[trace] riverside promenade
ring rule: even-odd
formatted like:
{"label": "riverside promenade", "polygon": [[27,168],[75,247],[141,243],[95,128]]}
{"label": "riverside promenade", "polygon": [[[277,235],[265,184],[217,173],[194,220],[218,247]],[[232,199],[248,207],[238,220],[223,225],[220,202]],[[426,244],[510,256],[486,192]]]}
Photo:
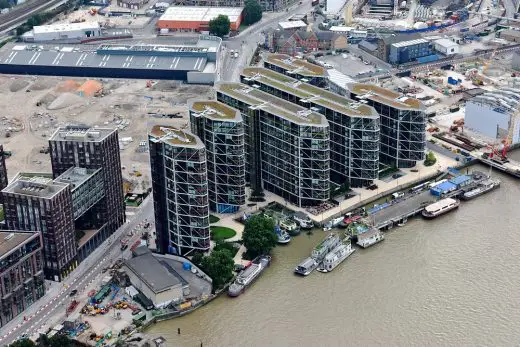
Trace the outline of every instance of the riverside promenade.
{"label": "riverside promenade", "polygon": [[[401,190],[413,184],[435,176],[451,167],[457,166],[458,162],[448,157],[435,153],[437,160],[436,164],[429,167],[425,167],[422,162],[417,164],[415,168],[409,169],[399,169],[404,175],[388,182],[380,180],[373,181],[379,187],[375,190],[369,190],[365,188],[353,188],[352,190],[355,196],[349,199],[340,201],[339,205],[332,208],[318,215],[314,215],[308,212],[305,208],[301,208],[288,203],[282,198],[265,190],[265,201],[257,203],[255,206],[248,206],[241,208],[236,214],[214,214],[221,219],[213,226],[224,226],[234,229],[237,233],[233,238],[227,240],[229,241],[241,240],[244,225],[235,221],[245,213],[249,214],[254,212],[274,201],[294,211],[301,211],[307,213],[314,222],[318,224],[322,224],[331,219],[341,215],[349,211],[397,191]],[[241,252],[239,251],[236,256],[236,260],[241,260]],[[417,172],[411,172],[412,169],[417,170]]]}

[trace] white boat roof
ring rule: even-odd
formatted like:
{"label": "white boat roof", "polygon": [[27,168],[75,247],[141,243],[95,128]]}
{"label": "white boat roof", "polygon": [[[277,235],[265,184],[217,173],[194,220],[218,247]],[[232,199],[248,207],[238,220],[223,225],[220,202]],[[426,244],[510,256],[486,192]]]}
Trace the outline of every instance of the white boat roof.
{"label": "white boat roof", "polygon": [[436,211],[446,206],[457,203],[456,202],[456,200],[452,198],[446,198],[427,206],[425,209],[428,212]]}

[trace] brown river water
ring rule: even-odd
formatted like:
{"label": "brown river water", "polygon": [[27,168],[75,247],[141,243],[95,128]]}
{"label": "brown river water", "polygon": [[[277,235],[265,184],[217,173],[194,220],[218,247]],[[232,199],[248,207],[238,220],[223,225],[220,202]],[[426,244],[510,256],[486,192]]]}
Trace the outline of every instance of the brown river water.
{"label": "brown river water", "polygon": [[[458,210],[434,220],[412,219],[404,226],[387,232],[385,241],[366,250],[359,249],[331,273],[325,274],[314,272],[306,278],[293,275],[293,269],[326,234],[322,231],[316,231],[310,236],[303,234],[294,238],[288,246],[276,248],[273,253],[273,263],[251,287],[238,298],[230,298],[224,295],[187,316],[155,324],[148,331],[152,336],[163,335],[170,346],[250,346],[520,346],[520,181],[494,171],[493,175],[502,180],[501,188],[468,202],[464,202]],[[511,156],[519,161],[520,151]],[[477,166],[478,170],[487,171],[485,167]],[[182,335],[176,334],[179,327]]]}

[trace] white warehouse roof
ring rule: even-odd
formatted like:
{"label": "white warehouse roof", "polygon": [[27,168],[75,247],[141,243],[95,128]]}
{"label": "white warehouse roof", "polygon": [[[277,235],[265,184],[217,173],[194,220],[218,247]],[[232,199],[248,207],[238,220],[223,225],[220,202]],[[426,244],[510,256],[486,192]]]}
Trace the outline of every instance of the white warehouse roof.
{"label": "white warehouse roof", "polygon": [[445,48],[450,48],[459,46],[458,45],[458,44],[448,39],[444,38],[434,41],[434,44],[441,46]]}
{"label": "white warehouse roof", "polygon": [[38,26],[34,26],[33,31],[34,34],[38,34],[56,32],[67,32],[71,31],[90,30],[99,30],[100,26],[98,22],[82,22],[80,23],[69,23],[55,24]]}
{"label": "white warehouse roof", "polygon": [[308,25],[304,22],[300,20],[296,20],[298,21],[292,21],[280,22],[279,25],[282,29],[287,29],[302,28],[307,26]]}
{"label": "white warehouse roof", "polygon": [[243,8],[239,7],[209,7],[187,6],[176,6],[167,8],[164,14],[160,17],[159,21],[165,20],[166,21],[196,21],[207,22],[221,15],[225,15],[229,17],[230,22],[236,22],[243,12]]}
{"label": "white warehouse roof", "polygon": [[392,44],[392,46],[397,47],[405,47],[420,44],[424,43],[428,43],[429,41],[426,40],[421,38],[421,39],[410,40],[408,41],[404,41]]}

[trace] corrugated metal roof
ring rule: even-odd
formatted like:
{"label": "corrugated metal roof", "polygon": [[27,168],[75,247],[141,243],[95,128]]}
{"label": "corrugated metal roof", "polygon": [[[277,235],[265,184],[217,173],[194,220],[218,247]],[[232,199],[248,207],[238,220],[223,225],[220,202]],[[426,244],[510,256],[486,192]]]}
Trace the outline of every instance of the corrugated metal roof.
{"label": "corrugated metal roof", "polygon": [[424,43],[428,43],[429,41],[426,40],[421,38],[422,39],[417,39],[408,41],[404,41],[392,44],[392,46],[399,48],[400,47],[405,47]]}

